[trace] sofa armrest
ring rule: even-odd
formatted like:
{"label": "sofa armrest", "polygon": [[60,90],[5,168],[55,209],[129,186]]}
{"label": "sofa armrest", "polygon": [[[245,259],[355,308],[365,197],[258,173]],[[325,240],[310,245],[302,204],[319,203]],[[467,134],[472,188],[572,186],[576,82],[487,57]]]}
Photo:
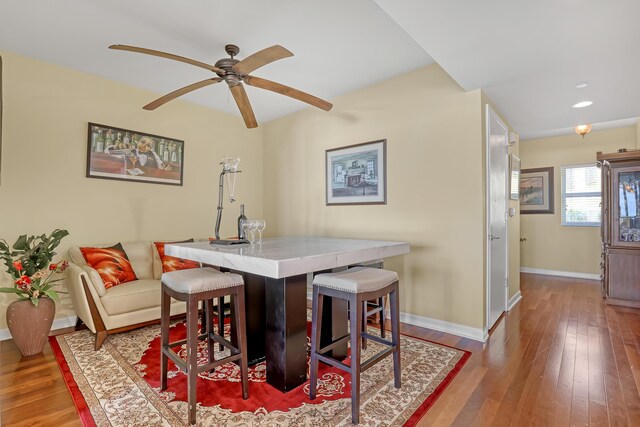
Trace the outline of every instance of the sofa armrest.
{"label": "sofa armrest", "polygon": [[91,313],[89,303],[87,298],[92,298],[92,296],[86,294],[83,284],[83,278],[87,283],[91,283],[87,272],[83,270],[80,266],[70,262],[68,267],[65,272],[67,285],[72,302],[77,315],[87,326],[91,331],[96,332],[96,328]]}
{"label": "sofa armrest", "polygon": [[92,286],[99,296],[99,297],[103,297],[106,293],[106,289],[103,281],[99,273],[95,269],[88,265],[77,265],[83,271],[85,275],[85,279],[90,286]]}

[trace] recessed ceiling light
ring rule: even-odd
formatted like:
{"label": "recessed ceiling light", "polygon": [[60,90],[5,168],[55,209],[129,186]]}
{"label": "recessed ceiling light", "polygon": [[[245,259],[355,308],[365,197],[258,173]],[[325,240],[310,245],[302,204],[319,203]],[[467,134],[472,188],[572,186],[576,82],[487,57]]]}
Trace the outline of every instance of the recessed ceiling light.
{"label": "recessed ceiling light", "polygon": [[588,86],[588,82],[584,81],[577,83],[575,87],[578,89],[582,89],[587,87]]}
{"label": "recessed ceiling light", "polygon": [[573,105],[572,108],[584,108],[589,106],[593,104],[593,102],[591,101],[582,101]]}

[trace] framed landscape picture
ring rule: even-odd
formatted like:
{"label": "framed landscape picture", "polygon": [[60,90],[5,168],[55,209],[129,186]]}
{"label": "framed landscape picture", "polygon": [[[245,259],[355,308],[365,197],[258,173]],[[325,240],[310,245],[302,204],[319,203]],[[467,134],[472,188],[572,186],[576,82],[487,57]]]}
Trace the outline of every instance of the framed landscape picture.
{"label": "framed landscape picture", "polygon": [[92,178],[112,179],[130,181],[174,185],[183,185],[184,141],[141,132],[92,123],[88,123],[87,164],[86,176]]}
{"label": "framed landscape picture", "polygon": [[326,205],[375,204],[386,204],[386,139],[326,150]]}
{"label": "framed landscape picture", "polygon": [[519,193],[520,201],[520,210],[522,214],[554,214],[554,184],[553,186],[554,170],[553,166],[544,168],[522,169],[520,175]]}

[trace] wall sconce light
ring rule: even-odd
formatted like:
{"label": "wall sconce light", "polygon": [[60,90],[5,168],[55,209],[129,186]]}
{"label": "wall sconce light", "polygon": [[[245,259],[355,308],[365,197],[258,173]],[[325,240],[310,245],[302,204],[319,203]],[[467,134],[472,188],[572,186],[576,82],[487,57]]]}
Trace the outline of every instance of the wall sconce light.
{"label": "wall sconce light", "polygon": [[592,128],[592,124],[587,124],[583,125],[579,125],[575,127],[575,132],[583,138],[584,138],[584,136],[591,132]]}

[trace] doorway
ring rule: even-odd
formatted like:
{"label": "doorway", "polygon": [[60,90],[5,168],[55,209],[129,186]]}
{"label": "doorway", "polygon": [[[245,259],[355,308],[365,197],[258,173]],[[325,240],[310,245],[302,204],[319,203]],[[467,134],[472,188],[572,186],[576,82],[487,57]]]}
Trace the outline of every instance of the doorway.
{"label": "doorway", "polygon": [[508,275],[508,236],[507,229],[508,195],[507,187],[508,159],[508,141],[509,133],[508,128],[505,124],[489,105],[486,106],[487,181],[486,179],[487,203],[487,290],[486,298],[487,329],[491,329],[500,317],[506,310],[507,305]]}

